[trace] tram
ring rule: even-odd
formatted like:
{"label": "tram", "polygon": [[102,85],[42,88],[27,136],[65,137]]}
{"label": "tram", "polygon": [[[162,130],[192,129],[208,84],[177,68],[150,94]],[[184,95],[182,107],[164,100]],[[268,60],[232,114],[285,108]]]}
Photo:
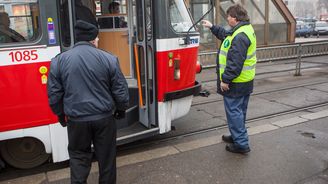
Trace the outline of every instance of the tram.
{"label": "tram", "polygon": [[193,96],[199,92],[201,88],[200,84],[195,80],[196,73],[201,71],[197,59],[199,40],[199,34],[194,26],[184,0],[121,0],[117,2],[120,12],[110,12],[108,8],[113,1],[107,0],[0,0],[0,114],[0,153],[3,160],[10,165],[17,168],[31,168],[39,165],[50,159],[54,162],[60,162],[68,159],[67,146],[68,142],[66,128],[61,127],[56,117],[49,108],[46,87],[51,58],[71,48],[75,43],[73,26],[79,15],[85,15],[85,11],[91,11],[99,23],[99,47],[118,56],[121,68],[128,82],[130,97],[130,104],[125,119],[117,120],[118,134],[117,140],[119,145],[157,134],[162,134],[170,131],[172,121],[187,114],[190,108]]}

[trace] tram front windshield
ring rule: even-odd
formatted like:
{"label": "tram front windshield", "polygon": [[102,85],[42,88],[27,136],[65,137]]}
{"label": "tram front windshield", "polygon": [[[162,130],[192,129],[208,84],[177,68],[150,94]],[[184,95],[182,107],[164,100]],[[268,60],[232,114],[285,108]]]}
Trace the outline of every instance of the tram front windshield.
{"label": "tram front windshield", "polygon": [[[189,29],[193,24],[190,16],[188,12],[185,4],[184,1],[178,0],[170,0],[169,7],[170,16],[171,24],[173,28],[176,32],[187,32]],[[194,27],[193,29],[192,27],[191,31],[195,31]]]}

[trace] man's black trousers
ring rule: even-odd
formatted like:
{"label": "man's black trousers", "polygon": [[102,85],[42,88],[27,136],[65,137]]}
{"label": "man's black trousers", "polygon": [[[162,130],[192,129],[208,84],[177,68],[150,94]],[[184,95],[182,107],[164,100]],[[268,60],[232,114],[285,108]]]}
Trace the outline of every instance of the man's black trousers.
{"label": "man's black trousers", "polygon": [[82,184],[86,183],[91,167],[92,160],[93,154],[91,151],[91,144],[93,144],[99,168],[99,184],[112,184],[116,183],[116,126],[114,120],[112,116],[106,118],[94,121],[73,121],[69,120],[67,128],[68,132],[68,138],[69,142],[68,147],[68,151],[70,159],[71,181],[72,184]]}

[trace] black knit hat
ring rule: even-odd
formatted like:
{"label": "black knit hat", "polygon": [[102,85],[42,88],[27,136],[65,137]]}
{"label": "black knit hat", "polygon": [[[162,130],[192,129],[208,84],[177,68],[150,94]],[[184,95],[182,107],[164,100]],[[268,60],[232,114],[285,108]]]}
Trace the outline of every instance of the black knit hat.
{"label": "black knit hat", "polygon": [[76,41],[89,41],[94,40],[97,36],[99,31],[97,27],[94,25],[85,21],[81,20],[77,20],[76,24],[75,25],[75,29]]}

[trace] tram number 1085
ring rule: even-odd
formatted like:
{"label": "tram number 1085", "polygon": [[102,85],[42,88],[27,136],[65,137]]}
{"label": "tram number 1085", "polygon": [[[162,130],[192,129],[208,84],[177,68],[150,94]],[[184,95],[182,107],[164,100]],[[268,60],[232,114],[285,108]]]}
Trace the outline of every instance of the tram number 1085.
{"label": "tram number 1085", "polygon": [[34,61],[38,59],[39,57],[37,53],[37,50],[26,50],[24,51],[18,51],[10,52],[9,55],[11,58],[11,62],[15,62],[28,61]]}

